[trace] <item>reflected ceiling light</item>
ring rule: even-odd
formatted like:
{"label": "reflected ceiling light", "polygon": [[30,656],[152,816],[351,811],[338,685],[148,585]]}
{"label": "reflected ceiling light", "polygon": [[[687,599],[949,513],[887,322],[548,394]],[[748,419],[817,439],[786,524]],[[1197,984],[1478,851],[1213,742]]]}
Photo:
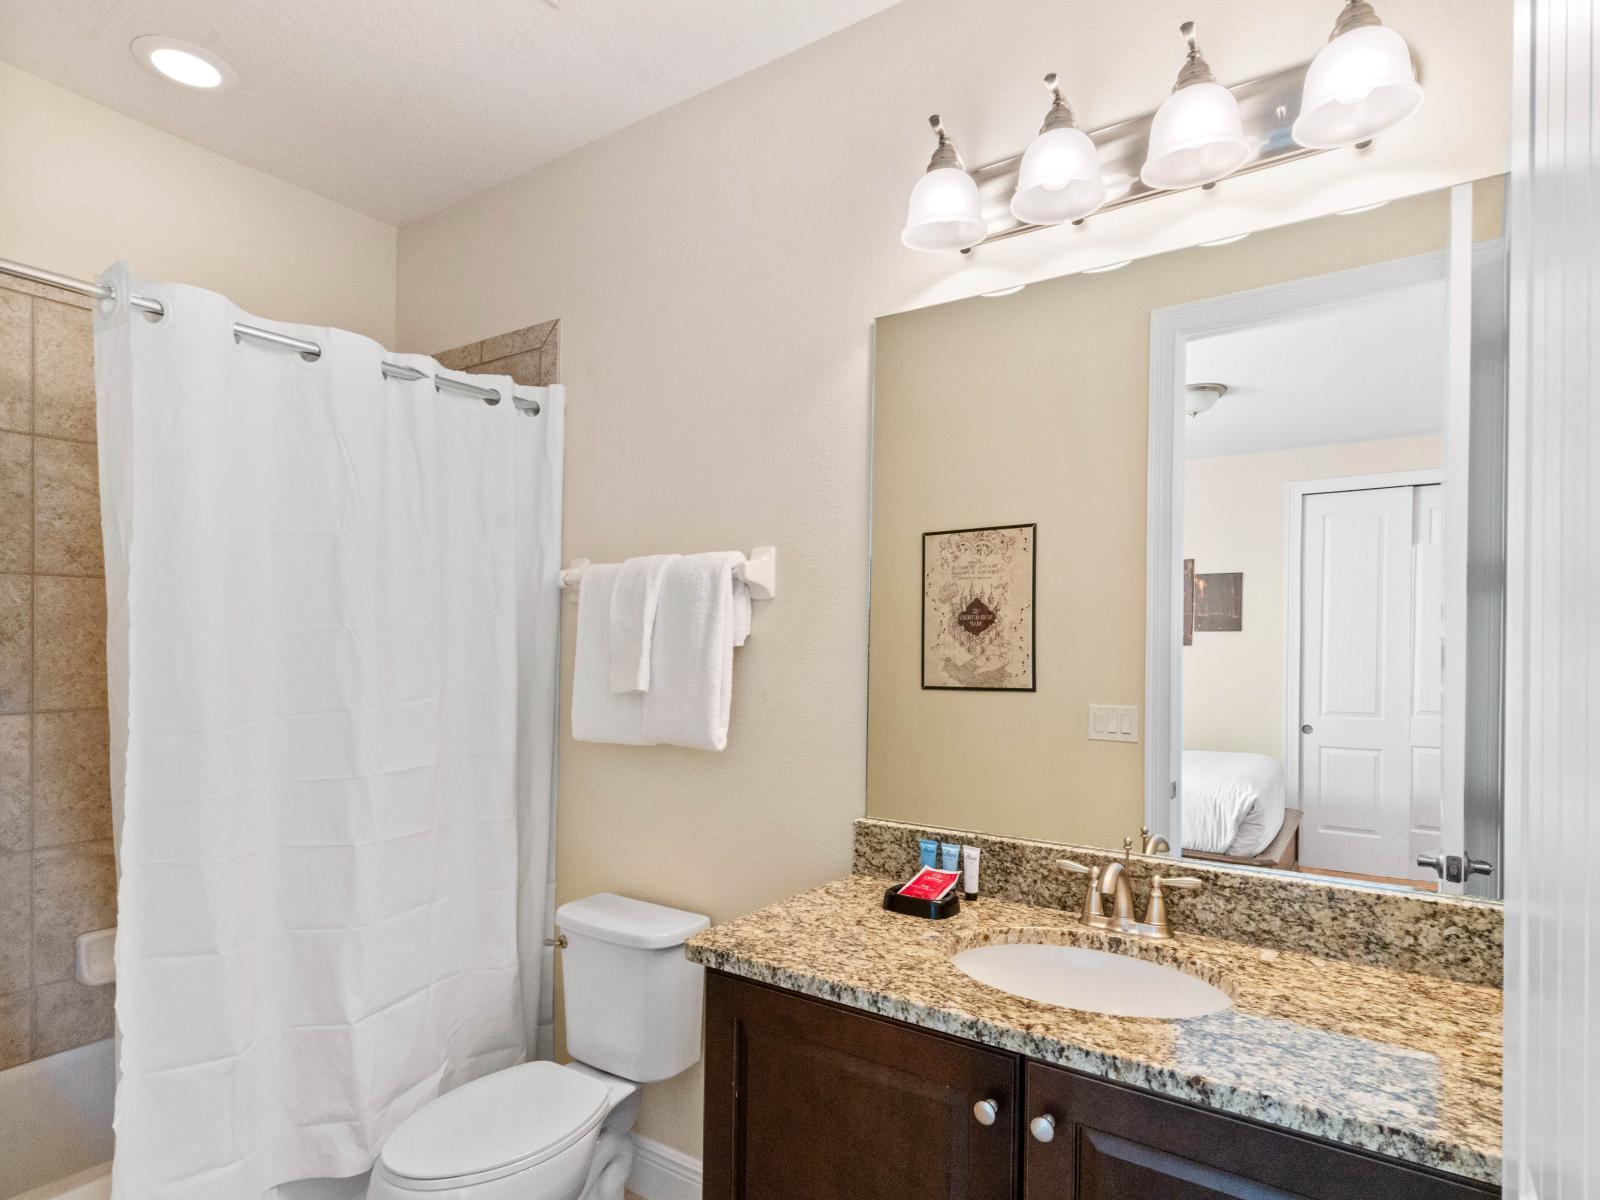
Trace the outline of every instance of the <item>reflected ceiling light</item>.
{"label": "reflected ceiling light", "polygon": [[1187,415],[1192,418],[1209,411],[1229,390],[1225,384],[1212,382],[1186,384],[1185,408]]}
{"label": "reflected ceiling light", "polygon": [[1303,88],[1300,114],[1292,125],[1292,137],[1299,145],[1317,150],[1363,144],[1400,124],[1420,109],[1423,98],[1407,43],[1398,33],[1384,26],[1367,0],[1348,0],[1336,22],[1327,45],[1321,49],[1308,70]]}
{"label": "reflected ceiling light", "polygon": [[986,292],[980,293],[982,298],[1000,298],[1018,293],[1024,289],[1027,284],[1017,284],[1011,286]]}
{"label": "reflected ceiling light", "polygon": [[1338,211],[1333,215],[1353,215],[1373,211],[1386,206],[1391,201],[1383,200]]}
{"label": "reflected ceiling light", "polygon": [[1016,189],[1010,205],[1013,216],[1023,224],[1048,225],[1081,220],[1100,208],[1107,198],[1107,188],[1100,175],[1097,149],[1091,139],[1076,126],[1075,120],[1052,71],[1044,80],[1052,95],[1052,103],[1039,132],[1022,156]]}
{"label": "reflected ceiling light", "polygon": [[1094,274],[1105,273],[1117,270],[1130,265],[1133,260],[1129,259],[1115,262],[1097,267],[1084,269],[1081,274]]}
{"label": "reflected ceiling light", "polygon": [[930,252],[967,249],[982,241],[988,235],[988,228],[981,216],[979,195],[976,183],[967,172],[953,144],[936,113],[928,118],[938,144],[926,170],[914,186],[909,203],[907,222],[902,233],[902,243],[913,250]]}
{"label": "reflected ceiling light", "polygon": [[1229,245],[1242,241],[1250,236],[1250,232],[1246,232],[1198,243],[1202,247],[1217,247]]}
{"label": "reflected ceiling light", "polygon": [[1252,158],[1254,146],[1244,135],[1237,101],[1232,93],[1217,83],[1194,38],[1194,22],[1188,21],[1179,28],[1188,45],[1187,57],[1172,91],[1156,113],[1151,125],[1147,157],[1139,176],[1148,188],[1174,190],[1211,184],[1237,170]]}
{"label": "reflected ceiling light", "polygon": [[197,90],[217,90],[231,87],[237,80],[232,68],[218,56],[199,46],[174,38],[157,35],[143,35],[130,44],[130,51],[138,61],[149,69],[171,81]]}

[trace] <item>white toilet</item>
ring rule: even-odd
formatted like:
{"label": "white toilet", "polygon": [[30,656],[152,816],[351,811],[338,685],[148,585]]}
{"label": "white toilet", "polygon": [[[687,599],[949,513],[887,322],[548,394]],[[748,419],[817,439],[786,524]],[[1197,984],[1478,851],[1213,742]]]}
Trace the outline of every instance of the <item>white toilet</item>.
{"label": "white toilet", "polygon": [[576,1061],[570,1064],[531,1062],[484,1076],[430,1102],[400,1125],[386,1143],[372,1173],[366,1200],[621,1200],[632,1159],[631,1129],[639,1109],[639,1084],[670,1078],[691,1066],[700,1056],[704,970],[683,957],[682,943],[709,925],[707,917],[610,894],[599,894],[561,906],[555,920],[567,939],[562,961],[568,1050]]}

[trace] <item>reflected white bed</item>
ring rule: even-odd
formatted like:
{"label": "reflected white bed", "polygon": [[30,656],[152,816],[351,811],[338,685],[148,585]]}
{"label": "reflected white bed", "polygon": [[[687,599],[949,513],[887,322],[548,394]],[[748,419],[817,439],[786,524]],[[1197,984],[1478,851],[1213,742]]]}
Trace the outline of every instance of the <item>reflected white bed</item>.
{"label": "reflected white bed", "polygon": [[1182,811],[1183,851],[1186,856],[1291,868],[1297,860],[1298,811],[1286,807],[1285,775],[1282,763],[1274,757],[1250,753],[1189,750],[1182,755]]}

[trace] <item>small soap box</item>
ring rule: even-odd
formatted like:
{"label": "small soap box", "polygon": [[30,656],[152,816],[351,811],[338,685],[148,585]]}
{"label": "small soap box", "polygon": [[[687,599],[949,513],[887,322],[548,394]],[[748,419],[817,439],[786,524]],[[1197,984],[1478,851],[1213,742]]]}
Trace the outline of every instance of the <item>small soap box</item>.
{"label": "small soap box", "polygon": [[925,866],[906,884],[892,886],[885,892],[883,906],[887,911],[939,921],[955,915],[960,911],[961,898],[958,888],[961,876],[959,871],[943,871]]}

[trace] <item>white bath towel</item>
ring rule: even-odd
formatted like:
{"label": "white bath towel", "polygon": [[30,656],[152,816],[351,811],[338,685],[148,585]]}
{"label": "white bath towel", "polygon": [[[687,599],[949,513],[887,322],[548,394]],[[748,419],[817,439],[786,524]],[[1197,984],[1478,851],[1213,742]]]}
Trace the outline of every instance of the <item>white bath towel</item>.
{"label": "white bath towel", "polygon": [[728,551],[679,557],[668,565],[663,575],[652,642],[650,690],[643,694],[643,733],[647,741],[717,751],[726,748],[731,707],[733,649],[745,642],[750,629],[751,603],[747,586],[733,576],[745,555]]}
{"label": "white bath towel", "polygon": [[628,559],[618,568],[610,605],[609,638],[609,690],[613,693],[648,692],[651,676],[651,645],[662,578],[667,565],[676,559],[677,555],[653,555]]}
{"label": "white bath towel", "polygon": [[643,729],[643,694],[636,692],[614,694],[609,687],[611,609],[620,566],[613,564],[595,564],[586,568],[580,577],[577,631],[572,698],[572,733],[575,740],[636,745],[649,744]]}

